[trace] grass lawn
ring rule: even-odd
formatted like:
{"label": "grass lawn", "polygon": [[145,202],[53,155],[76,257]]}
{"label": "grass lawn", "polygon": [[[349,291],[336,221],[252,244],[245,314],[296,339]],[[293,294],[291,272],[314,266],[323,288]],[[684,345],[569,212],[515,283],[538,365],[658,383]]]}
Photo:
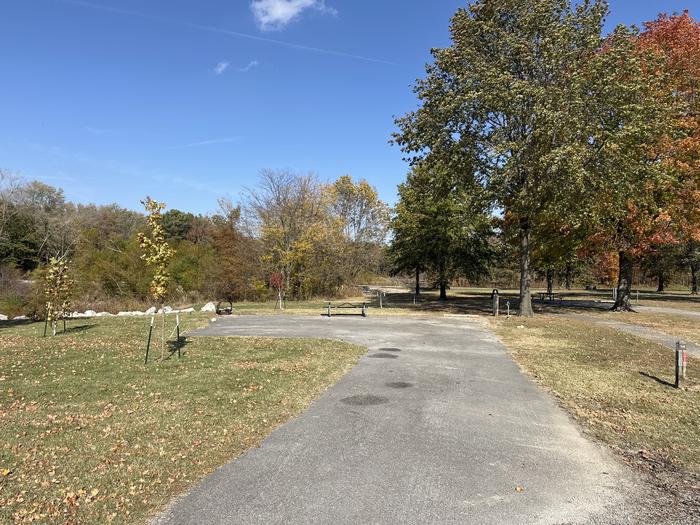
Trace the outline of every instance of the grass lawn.
{"label": "grass lawn", "polygon": [[[53,338],[41,338],[43,324],[0,324],[0,523],[140,523],[219,465],[256,445],[277,426],[302,411],[310,402],[348,371],[365,350],[360,347],[333,341],[259,338],[225,338],[187,339],[182,356],[143,365],[143,353],[148,320],[143,317],[72,321],[69,332]],[[195,314],[183,317],[186,328],[206,324],[209,315]],[[173,316],[169,316],[168,331],[172,330]]]}
{"label": "grass lawn", "polygon": [[585,322],[541,316],[529,319],[517,318],[492,320],[493,329],[510,350],[524,371],[553,393],[590,434],[612,446],[630,460],[651,469],[679,473],[681,478],[697,480],[700,473],[700,389],[700,360],[691,357],[689,364],[689,389],[677,390],[668,385],[674,381],[673,352],[657,344],[605,327]]}

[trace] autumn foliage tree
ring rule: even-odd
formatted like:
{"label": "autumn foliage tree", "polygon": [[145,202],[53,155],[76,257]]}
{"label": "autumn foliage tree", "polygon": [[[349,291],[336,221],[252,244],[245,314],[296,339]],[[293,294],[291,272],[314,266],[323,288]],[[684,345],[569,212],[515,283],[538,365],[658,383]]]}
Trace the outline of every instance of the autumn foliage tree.
{"label": "autumn foliage tree", "polygon": [[255,287],[257,280],[262,280],[262,273],[259,267],[260,251],[258,243],[243,231],[240,206],[235,206],[227,199],[220,199],[219,204],[220,210],[212,219],[213,226],[211,234],[213,247],[217,256],[213,267],[209,269],[215,283],[215,291],[217,298],[232,302],[238,300],[254,297],[256,291]]}
{"label": "autumn foliage tree", "polygon": [[[670,242],[678,245],[677,254],[679,264],[687,264],[691,271],[691,293],[697,293],[697,274],[700,268],[700,261],[695,257],[700,241],[700,24],[686,12],[672,15],[661,14],[657,20],[644,24],[645,28],[639,38],[639,47],[662,58],[662,67],[666,77],[666,88],[676,100],[677,108],[674,126],[663,138],[657,146],[666,164],[676,172],[676,183],[673,196],[666,210],[671,223]],[[665,260],[659,256],[668,251],[663,245],[655,250],[656,260]]]}

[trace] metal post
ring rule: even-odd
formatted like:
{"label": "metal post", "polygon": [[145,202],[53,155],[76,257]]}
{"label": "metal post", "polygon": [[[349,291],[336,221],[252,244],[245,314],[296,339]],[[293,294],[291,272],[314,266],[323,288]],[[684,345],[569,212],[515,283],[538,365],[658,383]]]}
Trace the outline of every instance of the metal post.
{"label": "metal post", "polygon": [[328,317],[331,317],[331,303],[329,302],[327,306],[327,313]]}
{"label": "metal post", "polygon": [[367,308],[365,303],[363,303],[362,310],[362,315],[363,317],[367,317]]}
{"label": "metal post", "polygon": [[379,300],[379,305],[380,309],[383,309],[383,304],[382,297],[383,293],[380,291],[378,292]]}
{"label": "metal post", "polygon": [[676,344],[675,374],[675,387],[679,389],[683,381],[686,377],[685,369],[687,365],[687,354],[686,343],[682,341],[678,341]]}
{"label": "metal post", "polygon": [[640,294],[639,290],[637,290],[636,295],[637,301],[637,305],[641,304],[640,303]]}
{"label": "metal post", "polygon": [[510,301],[507,301],[506,305],[507,307],[507,318],[510,318]]}
{"label": "metal post", "polygon": [[415,307],[416,303],[416,296],[414,293],[413,298],[413,304]]}
{"label": "metal post", "polygon": [[178,355],[178,359],[179,358],[181,357],[180,340],[180,321],[179,314],[180,313],[176,314],[176,332],[177,336],[176,343]]}
{"label": "metal post", "polygon": [[144,364],[147,364],[152,334],[154,326],[154,322],[155,316],[152,316],[149,332],[146,351],[145,353],[145,357]]}
{"label": "metal post", "polygon": [[493,293],[493,315],[496,317],[500,316],[499,315],[499,295],[497,292]]}

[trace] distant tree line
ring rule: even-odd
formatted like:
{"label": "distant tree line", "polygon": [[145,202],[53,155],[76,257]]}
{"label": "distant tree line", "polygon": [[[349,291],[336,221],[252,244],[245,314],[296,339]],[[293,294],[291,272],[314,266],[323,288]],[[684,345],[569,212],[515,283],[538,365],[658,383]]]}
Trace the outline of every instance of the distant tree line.
{"label": "distant tree line", "polygon": [[[168,301],[193,302],[200,300],[263,300],[277,293],[270,288],[270,275],[283,275],[282,292],[290,299],[343,295],[362,276],[380,270],[383,264],[390,214],[388,206],[378,198],[376,191],[365,181],[355,182],[347,175],[330,184],[320,182],[315,175],[265,170],[260,173],[259,183],[248,191],[237,205],[226,199],[219,200],[219,211],[210,215],[198,215],[175,209],[163,212],[163,224],[168,242],[176,252],[168,270],[172,279]],[[0,314],[33,313],[41,316],[42,303],[37,286],[51,259],[69,259],[77,306],[114,310],[147,303],[153,270],[144,263],[138,235],[148,230],[144,214],[114,205],[101,206],[67,203],[62,190],[39,182],[26,182],[3,171],[0,177]]]}

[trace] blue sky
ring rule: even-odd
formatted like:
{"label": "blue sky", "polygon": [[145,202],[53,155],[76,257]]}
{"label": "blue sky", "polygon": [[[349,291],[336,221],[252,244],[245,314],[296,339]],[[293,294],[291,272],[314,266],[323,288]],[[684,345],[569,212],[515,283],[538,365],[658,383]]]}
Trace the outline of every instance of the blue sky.
{"label": "blue sky", "polygon": [[[81,202],[112,203],[135,209],[146,194],[167,202],[169,206],[200,213],[214,211],[219,195],[236,199],[244,187],[254,185],[260,168],[281,168],[317,172],[323,181],[347,174],[370,181],[390,204],[396,200],[396,187],[407,173],[398,148],[388,145],[394,118],[416,107],[411,85],[422,73],[430,48],[448,45],[448,19],[466,0],[5,0],[0,0],[0,127],[0,168],[64,188],[69,199]],[[700,15],[700,0],[611,0],[610,28],[618,23],[638,23],[655,18],[659,11],[674,12],[688,8],[696,18]]]}

